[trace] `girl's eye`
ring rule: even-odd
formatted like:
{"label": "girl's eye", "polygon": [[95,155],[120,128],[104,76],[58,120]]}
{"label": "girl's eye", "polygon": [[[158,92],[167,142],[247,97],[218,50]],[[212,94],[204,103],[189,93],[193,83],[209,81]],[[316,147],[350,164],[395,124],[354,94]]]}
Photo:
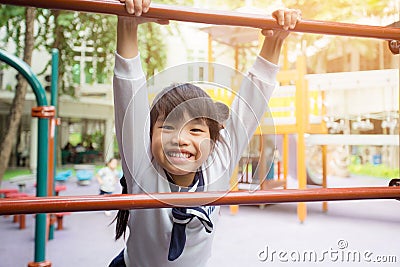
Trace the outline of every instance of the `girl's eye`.
{"label": "girl's eye", "polygon": [[168,125],[161,125],[160,128],[167,130],[173,130],[173,127]]}
{"label": "girl's eye", "polygon": [[190,130],[193,132],[205,132],[201,129],[197,128],[194,128]]}

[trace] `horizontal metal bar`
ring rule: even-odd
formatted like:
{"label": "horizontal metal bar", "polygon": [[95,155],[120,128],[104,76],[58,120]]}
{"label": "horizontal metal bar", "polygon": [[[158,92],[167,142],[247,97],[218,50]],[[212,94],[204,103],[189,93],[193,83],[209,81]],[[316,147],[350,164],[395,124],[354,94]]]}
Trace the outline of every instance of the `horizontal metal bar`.
{"label": "horizontal metal bar", "polygon": [[[266,28],[273,29],[278,27],[274,19],[270,17],[256,14],[241,13],[233,11],[226,11],[202,9],[189,7],[156,4],[152,4],[149,12],[143,15],[144,17],[163,19],[210,24],[240,26],[258,28]],[[290,31],[309,33],[347,36],[358,37],[373,38],[389,40],[400,40],[400,28],[387,27],[383,26],[374,26],[335,22],[304,19],[297,24],[296,28]],[[125,16],[129,16],[125,9],[123,4],[115,0],[18,0],[0,0],[0,3],[5,4],[36,7],[40,8],[57,9],[118,15]]]}
{"label": "horizontal metal bar", "polygon": [[69,196],[47,197],[6,198],[0,199],[0,215],[15,214],[66,212],[88,211],[122,209],[170,208],[175,206],[188,207],[203,205],[205,206],[216,205],[250,205],[274,203],[297,202],[333,201],[354,200],[379,199],[400,199],[400,187],[358,187],[356,188],[336,188],[314,189],[306,189],[302,190],[298,189],[281,189],[262,191],[209,192],[183,193],[164,193],[129,195],[118,194],[103,196]]}

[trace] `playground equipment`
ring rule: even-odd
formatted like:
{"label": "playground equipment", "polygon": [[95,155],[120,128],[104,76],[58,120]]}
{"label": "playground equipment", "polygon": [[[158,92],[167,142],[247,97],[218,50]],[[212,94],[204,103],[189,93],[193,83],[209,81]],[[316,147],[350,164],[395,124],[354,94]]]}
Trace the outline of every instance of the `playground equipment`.
{"label": "playground equipment", "polygon": [[68,171],[64,171],[57,173],[57,175],[55,177],[55,181],[61,182],[65,182],[66,181],[72,176],[72,171],[70,170],[66,170]]}
{"label": "playground equipment", "polygon": [[[50,119],[55,116],[55,110],[54,106],[48,106],[45,91],[35,75],[27,64],[18,58],[1,50],[0,51],[0,60],[3,61],[17,70],[28,82],[35,94],[38,106],[33,108],[32,109],[32,116],[38,118],[38,153],[37,176],[36,181],[37,185],[36,196],[41,197],[52,195],[52,191],[48,189],[52,187],[52,175],[47,167],[52,166],[51,159],[49,154],[54,155],[53,151],[49,151],[49,131]],[[35,241],[35,262],[45,262],[45,249],[44,251],[46,240],[46,214],[36,214]],[[52,136],[54,137],[54,131]]]}
{"label": "playground equipment", "polygon": [[[328,135],[328,125],[325,120],[326,108],[325,104],[328,95],[333,91],[361,88],[386,88],[398,88],[398,80],[393,70],[366,71],[343,73],[315,74],[306,74],[306,63],[304,55],[297,58],[295,69],[288,69],[287,52],[284,46],[283,53],[283,67],[278,75],[279,89],[274,91],[269,103],[271,112],[266,113],[260,128],[255,132],[255,137],[260,139],[259,155],[256,160],[246,159],[252,162],[244,172],[244,177],[255,168],[254,162],[258,161],[259,177],[265,177],[269,166],[265,166],[267,162],[263,144],[271,131],[268,121],[273,117],[275,129],[273,134],[282,136],[282,143],[283,187],[286,188],[286,183],[289,172],[289,149],[292,155],[298,153],[296,158],[291,160],[291,176],[297,177],[299,188],[304,188],[308,185],[319,185],[326,189],[327,185],[326,177],[328,168],[336,175],[345,177],[349,175],[347,168],[349,157],[348,153],[343,149],[343,145],[384,145],[399,146],[398,137],[394,135]],[[248,49],[250,43],[259,38],[259,32],[252,30],[247,31],[239,27],[215,25],[201,28],[201,30],[207,32],[209,41],[208,52],[208,62],[213,61],[213,48],[211,44],[213,40],[233,48],[235,55],[235,68],[238,69],[238,58],[239,50]],[[299,221],[304,221],[306,216],[306,208],[300,202],[298,211]],[[259,179],[259,188],[265,188],[266,181]],[[278,180],[273,184],[278,187],[282,186],[279,175]],[[335,154],[336,158],[331,157],[327,165],[327,154]],[[327,212],[327,203],[323,202],[323,210]],[[211,93],[210,95],[220,101],[220,95],[215,96]],[[233,213],[237,211],[237,207],[230,207]],[[329,144],[337,146],[333,151]],[[246,178],[245,182],[249,183],[251,179]],[[233,37],[228,34],[224,36],[225,32],[231,33]],[[236,175],[233,180],[237,181]]]}
{"label": "playground equipment", "polygon": [[[182,21],[221,25],[227,25],[257,28],[269,28],[273,29],[277,27],[275,21],[271,18],[261,15],[230,12],[187,7],[156,4],[152,4],[150,9],[147,14],[143,14],[144,17]],[[354,24],[312,20],[302,20],[292,31],[308,33],[338,35],[346,36],[361,37],[400,41],[399,28],[362,25]],[[28,0],[1,0],[0,2],[5,4],[36,7],[40,8],[57,9],[87,12],[110,14],[125,16],[129,16],[125,10],[124,5],[118,1],[100,0],[55,0],[51,1],[41,0],[32,1]],[[393,41],[390,45],[395,46]]]}
{"label": "playground equipment", "polygon": [[[44,90],[28,66],[17,58],[0,50],[0,59],[15,68],[26,78],[33,89],[37,98],[38,106],[32,110],[32,115],[39,118],[38,162],[37,183],[37,198],[11,199],[0,200],[0,214],[38,213],[36,217],[35,250],[35,262],[29,263],[29,266],[51,266],[50,262],[45,260],[45,238],[46,212],[146,208],[157,208],[179,206],[195,206],[200,204],[219,205],[275,203],[282,202],[301,202],[298,207],[300,220],[304,220],[306,212],[305,201],[316,201],[366,199],[400,198],[400,188],[363,188],[321,189],[305,190],[306,181],[305,176],[299,180],[300,190],[255,192],[249,193],[240,192],[224,193],[156,194],[152,196],[143,195],[131,196],[112,196],[102,197],[98,196],[84,197],[44,197],[51,194],[52,183],[46,184],[53,179],[47,167],[55,163],[48,164],[48,156],[54,156],[48,145],[52,146],[52,142],[48,143],[49,121],[53,121],[51,125],[55,125],[55,106],[48,106]],[[276,28],[275,20],[260,15],[215,11],[200,9],[177,7],[153,4],[145,17],[223,25],[229,25],[259,28]],[[393,28],[330,22],[303,20],[292,30],[298,32],[317,33],[383,39],[388,41],[391,47],[398,47],[400,43],[400,29]],[[26,0],[0,0],[1,4],[7,4],[100,13],[128,16],[122,3],[117,1],[83,0],[55,0],[51,1],[41,0],[32,1]],[[303,115],[299,114],[295,116],[299,127],[290,129],[298,134],[298,149],[304,152],[304,133],[308,130]],[[298,166],[303,166],[299,173],[306,174],[304,158],[299,156]],[[304,96],[300,94],[296,99],[296,104],[301,107],[305,102]],[[284,137],[283,157],[288,156],[287,137]],[[298,77],[304,77],[304,68],[297,68],[301,71],[290,74]],[[305,57],[298,59],[298,65],[305,65]],[[278,129],[285,133],[289,133],[290,128]],[[298,83],[304,86],[304,79]],[[323,145],[323,153],[327,152]]]}
{"label": "playground equipment", "polygon": [[117,194],[102,196],[95,195],[85,196],[37,197],[31,197],[16,199],[1,199],[0,211],[0,215],[15,214],[44,213],[67,211],[71,212],[122,209],[137,209],[160,208],[183,207],[205,205],[229,205],[240,204],[244,205],[274,203],[297,202],[334,201],[376,199],[395,199],[400,197],[400,188],[395,178],[392,183],[394,187],[369,187],[347,188],[311,189],[285,189],[248,192],[216,192],[174,193],[155,193],[150,195],[144,194],[135,195]]}

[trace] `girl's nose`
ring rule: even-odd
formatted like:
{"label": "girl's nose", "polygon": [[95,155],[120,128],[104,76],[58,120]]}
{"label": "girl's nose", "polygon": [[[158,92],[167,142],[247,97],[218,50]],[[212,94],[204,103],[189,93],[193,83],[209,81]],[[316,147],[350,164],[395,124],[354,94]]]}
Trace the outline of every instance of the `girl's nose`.
{"label": "girl's nose", "polygon": [[176,131],[176,132],[173,136],[171,140],[171,142],[175,145],[180,145],[178,146],[187,145],[189,141],[187,133],[185,131],[181,130],[182,131]]}

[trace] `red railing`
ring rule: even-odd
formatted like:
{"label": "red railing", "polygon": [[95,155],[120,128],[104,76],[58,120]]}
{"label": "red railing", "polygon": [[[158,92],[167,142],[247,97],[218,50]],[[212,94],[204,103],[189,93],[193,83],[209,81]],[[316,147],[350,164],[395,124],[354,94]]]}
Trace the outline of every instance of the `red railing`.
{"label": "red railing", "polygon": [[354,200],[379,199],[400,199],[400,187],[358,187],[354,188],[299,189],[280,189],[263,191],[215,192],[187,193],[162,193],[131,195],[124,195],[118,194],[106,196],[71,196],[49,197],[30,197],[7,199],[0,199],[0,215],[15,214],[46,213],[50,213],[68,211],[87,211],[121,209],[136,209],[159,208],[165,208],[177,206],[183,206],[187,207],[203,205],[231,205],[238,204],[242,205],[276,203],[297,202],[333,201]]}
{"label": "red railing", "polygon": [[[152,4],[148,13],[144,14],[144,17],[211,24],[239,26],[259,28],[268,28],[272,29],[277,27],[275,20],[267,16],[229,11],[212,10],[178,6],[156,4]],[[389,40],[400,40],[400,28],[387,27],[381,26],[374,26],[335,22],[312,20],[305,19],[297,24],[297,27],[291,31],[309,33],[361,37],[382,39]],[[0,0],[0,3],[5,4],[36,7],[40,8],[57,9],[119,15],[128,16],[123,4],[116,0]]]}

